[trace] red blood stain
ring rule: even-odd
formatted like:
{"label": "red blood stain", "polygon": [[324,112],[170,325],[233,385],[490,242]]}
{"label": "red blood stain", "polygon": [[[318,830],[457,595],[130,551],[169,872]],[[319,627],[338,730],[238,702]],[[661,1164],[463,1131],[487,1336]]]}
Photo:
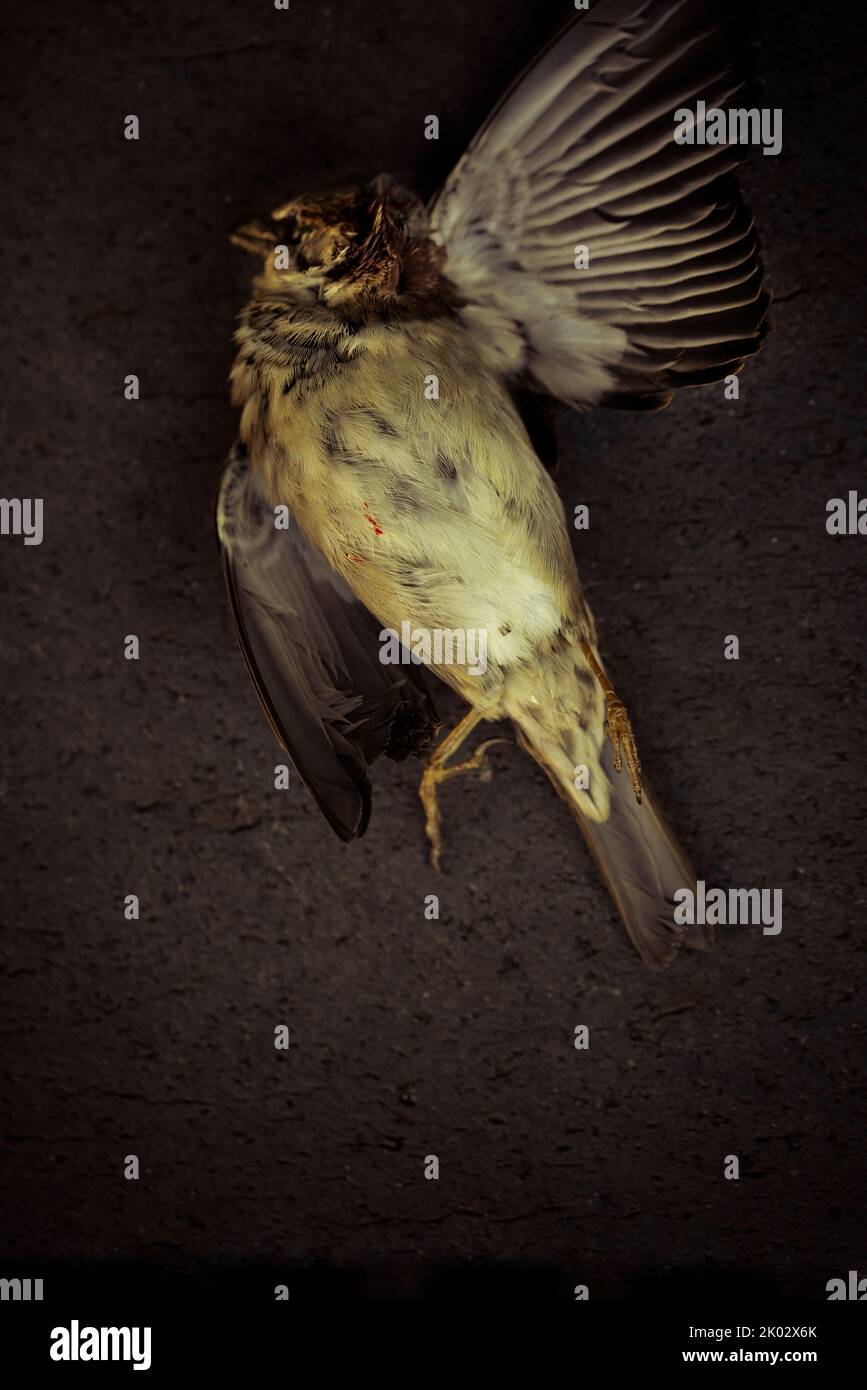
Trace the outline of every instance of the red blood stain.
{"label": "red blood stain", "polygon": [[[375,520],[367,511],[364,511],[365,519],[369,521],[374,528],[375,534],[379,535],[383,534],[383,530]],[[368,508],[369,504],[367,501],[363,501],[363,508]]]}

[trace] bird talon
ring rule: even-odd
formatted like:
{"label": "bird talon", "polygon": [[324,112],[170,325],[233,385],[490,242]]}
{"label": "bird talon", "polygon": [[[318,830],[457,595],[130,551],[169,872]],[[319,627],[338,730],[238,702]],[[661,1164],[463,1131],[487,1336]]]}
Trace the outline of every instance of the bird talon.
{"label": "bird talon", "polygon": [[510,741],[504,738],[494,738],[486,740],[479,745],[468,759],[458,764],[446,766],[447,759],[455,753],[462,742],[484,715],[473,709],[433,752],[424,770],[419,789],[419,795],[425,811],[425,827],[430,846],[430,862],[435,872],[442,873],[443,840],[437,790],[438,784],[462,772],[477,770],[484,767],[488,749],[495,744]]}
{"label": "bird talon", "polygon": [[634,736],[625,706],[614,694],[605,692],[608,705],[608,719],[607,724],[608,734],[613,746],[615,771],[621,773],[625,759],[636,801],[641,804],[641,767]]}

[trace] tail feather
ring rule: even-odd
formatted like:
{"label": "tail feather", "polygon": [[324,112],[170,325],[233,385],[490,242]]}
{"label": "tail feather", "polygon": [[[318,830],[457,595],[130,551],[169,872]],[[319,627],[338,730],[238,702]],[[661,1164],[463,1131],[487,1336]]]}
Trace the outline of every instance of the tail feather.
{"label": "tail feather", "polygon": [[682,945],[709,950],[717,943],[714,928],[679,925],[674,919],[676,890],[688,888],[695,892],[696,876],[688,858],[664,819],[651,789],[644,785],[641,804],[636,801],[627,771],[615,771],[612,746],[606,740],[591,777],[604,777],[608,783],[607,816],[597,819],[584,813],[588,805],[586,792],[578,793],[564,776],[556,744],[530,738],[520,730],[521,743],[545,769],[558,791],[569,803],[633,943],[647,967],[661,969],[672,963]]}
{"label": "tail feather", "polygon": [[676,890],[688,888],[695,893],[696,876],[688,858],[666,822],[651,789],[644,783],[641,804],[636,801],[627,773],[614,771],[613,752],[609,743],[604,752],[601,766],[613,785],[608,820],[590,821],[575,808],[578,822],[631,939],[645,963],[654,970],[670,965],[682,945],[710,950],[716,943],[715,928],[680,925],[674,921]]}

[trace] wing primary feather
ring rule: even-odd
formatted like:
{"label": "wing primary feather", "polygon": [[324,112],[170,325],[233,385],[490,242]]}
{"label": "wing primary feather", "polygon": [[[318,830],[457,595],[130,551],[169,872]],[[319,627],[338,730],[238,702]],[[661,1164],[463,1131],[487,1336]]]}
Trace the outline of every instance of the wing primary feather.
{"label": "wing primary feather", "polygon": [[[752,216],[741,199],[733,173],[745,154],[740,144],[676,143],[674,113],[703,99],[707,107],[753,108],[760,91],[755,75],[756,52],[746,4],[705,0],[600,0],[561,29],[495,107],[431,207],[432,230],[447,252],[446,270],[467,304],[466,320],[471,332],[503,335],[501,360],[513,363],[514,377],[574,405],[667,403],[677,388],[713,379],[714,360],[728,368],[735,354],[719,345],[738,343],[745,359],[761,347],[771,295],[763,288],[764,269]],[[693,375],[680,362],[703,348],[711,351]],[[517,324],[526,350],[518,362],[511,344]],[[588,252],[581,266],[572,259],[582,246]]]}

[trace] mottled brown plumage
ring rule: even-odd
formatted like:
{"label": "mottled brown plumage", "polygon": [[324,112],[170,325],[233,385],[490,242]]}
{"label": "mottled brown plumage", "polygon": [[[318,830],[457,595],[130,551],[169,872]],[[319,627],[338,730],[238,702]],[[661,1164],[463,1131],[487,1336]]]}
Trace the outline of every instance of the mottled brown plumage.
{"label": "mottled brown plumage", "polygon": [[[430,208],[383,175],[362,188],[292,200],[235,238],[263,259],[239,327],[232,387],[244,450],[227,473],[219,511],[226,572],[239,634],[273,725],[332,823],[346,839],[363,832],[370,804],[366,765],[374,755],[420,744],[435,718],[415,668],[382,666],[362,610],[386,631],[486,633],[486,664],[432,657],[428,667],[467,701],[470,713],[429,759],[420,788],[436,865],[443,847],[436,786],[459,771],[481,766],[486,744],[461,765],[448,763],[479,721],[508,719],[576,815],[633,940],[649,966],[667,965],[686,936],[672,917],[673,894],[696,879],[643,780],[628,719],[599,658],[595,625],[580,586],[562,505],[539,452],[551,444],[544,416],[527,401],[532,391],[583,408],[595,403],[659,409],[677,389],[737,372],[764,335],[768,301],[753,226],[731,179],[738,154],[722,146],[696,154],[672,143],[671,111],[698,92],[709,99],[743,96],[750,82],[736,10],[704,0],[601,0],[556,37],[501,103]],[[297,525],[284,547],[275,542],[274,510],[286,506]],[[312,584],[313,555],[328,563],[334,582]],[[583,271],[572,260],[576,242],[591,250]]]}

